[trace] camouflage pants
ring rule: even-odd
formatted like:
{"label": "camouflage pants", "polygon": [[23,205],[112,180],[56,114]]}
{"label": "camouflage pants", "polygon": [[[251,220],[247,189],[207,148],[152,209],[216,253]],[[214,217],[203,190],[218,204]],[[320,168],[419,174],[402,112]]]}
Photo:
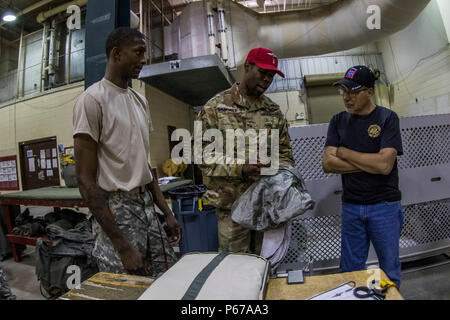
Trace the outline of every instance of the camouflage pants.
{"label": "camouflage pants", "polygon": [[219,251],[224,251],[238,253],[251,253],[260,255],[264,233],[247,229],[232,221],[231,216],[231,211],[228,209],[224,209],[216,208],[216,214],[218,222]]}
{"label": "camouflage pants", "polygon": [[[156,277],[172,266],[177,260],[174,250],[170,245],[166,234],[158,219],[154,210],[152,195],[147,191],[126,192],[120,191],[116,192],[108,193],[108,204],[111,212],[118,226],[131,245],[138,249],[151,268],[151,272],[150,276]],[[95,245],[92,254],[97,260],[99,271],[104,272],[125,274],[127,273],[123,266],[120,258],[115,250],[111,241],[94,218],[93,225],[93,231],[96,236]]]}
{"label": "camouflage pants", "polygon": [[16,298],[12,293],[10,289],[5,275],[2,268],[0,266],[0,300],[15,300]]}

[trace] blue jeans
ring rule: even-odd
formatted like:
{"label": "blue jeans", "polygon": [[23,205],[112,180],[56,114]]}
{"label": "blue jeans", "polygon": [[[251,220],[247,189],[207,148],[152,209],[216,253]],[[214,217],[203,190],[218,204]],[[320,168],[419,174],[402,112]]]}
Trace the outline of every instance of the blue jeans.
{"label": "blue jeans", "polygon": [[341,253],[340,272],[348,272],[366,269],[365,266],[367,260],[370,242],[371,241],[376,252],[379,261],[380,267],[395,284],[400,287],[401,277],[401,265],[399,257],[399,243],[401,231],[403,227],[403,210],[400,201],[395,202],[383,202],[371,205],[362,205],[347,203],[342,203],[342,224]]}

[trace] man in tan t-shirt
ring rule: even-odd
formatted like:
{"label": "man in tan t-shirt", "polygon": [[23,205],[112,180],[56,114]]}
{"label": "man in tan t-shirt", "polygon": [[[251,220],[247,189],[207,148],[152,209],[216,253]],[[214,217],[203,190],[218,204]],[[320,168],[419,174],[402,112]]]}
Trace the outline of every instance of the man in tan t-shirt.
{"label": "man in tan t-shirt", "polygon": [[[76,171],[80,192],[94,217],[93,230],[96,235],[96,240],[92,255],[96,258],[99,270],[105,272],[156,276],[167,269],[176,262],[176,256],[171,246],[177,244],[181,237],[181,229],[160,190],[157,182],[153,177],[148,163],[149,143],[149,133],[152,128],[148,102],[144,97],[128,86],[130,79],[136,79],[145,63],[145,37],[140,32],[127,28],[118,28],[111,33],[106,41],[107,64],[104,78],[90,86],[77,100],[73,113]],[[161,209],[165,216],[170,232],[169,238],[161,227],[154,208],[154,203]]]}

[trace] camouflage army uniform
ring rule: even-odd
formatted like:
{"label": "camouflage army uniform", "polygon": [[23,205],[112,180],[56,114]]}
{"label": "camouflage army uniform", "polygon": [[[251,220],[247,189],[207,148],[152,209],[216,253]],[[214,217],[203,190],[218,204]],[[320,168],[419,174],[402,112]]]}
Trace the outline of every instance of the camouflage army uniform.
{"label": "camouflage army uniform", "polygon": [[10,289],[5,275],[0,265],[0,300],[14,300],[16,299],[15,295],[13,295]]}
{"label": "camouflage army uniform", "polygon": [[[253,103],[239,92],[238,85],[236,82],[231,88],[218,94],[207,102],[196,119],[202,122],[202,132],[213,128],[221,131],[224,138],[224,151],[225,149],[225,129],[241,129],[245,131],[249,129],[279,129],[279,164],[294,165],[294,163],[288,130],[288,123],[278,105],[263,95]],[[200,167],[202,171],[203,181],[208,190],[204,195],[203,199],[216,207],[218,220],[219,242],[220,251],[260,253],[262,241],[262,234],[245,229],[232,221],[230,209],[235,200],[240,197],[251,184],[258,178],[252,177],[245,179],[242,175],[242,164],[217,164],[207,165],[203,163]],[[268,140],[268,155],[270,158],[270,134]],[[246,139],[246,154],[248,151],[248,139]],[[245,159],[249,159],[247,154]],[[208,144],[204,143],[203,147]]]}
{"label": "camouflage army uniform", "polygon": [[[137,188],[129,192],[120,191],[108,193],[108,204],[111,212],[118,226],[131,245],[138,249],[144,258],[148,261],[151,268],[151,272],[150,276],[156,277],[163,272],[172,266],[177,260],[174,250],[170,245],[166,234],[164,230],[156,216],[154,209],[152,196],[147,190],[141,191]],[[99,224],[94,219],[93,224],[93,231],[96,236],[95,245],[92,254],[97,260],[98,267],[100,272],[121,273],[126,273],[119,256],[114,249],[112,242],[104,232]]]}

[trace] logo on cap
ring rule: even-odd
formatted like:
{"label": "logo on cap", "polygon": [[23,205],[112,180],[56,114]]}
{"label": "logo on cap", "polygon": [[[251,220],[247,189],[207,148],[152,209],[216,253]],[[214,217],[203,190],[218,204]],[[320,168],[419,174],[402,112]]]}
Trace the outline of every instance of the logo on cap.
{"label": "logo on cap", "polygon": [[348,78],[353,79],[357,71],[357,69],[356,68],[352,68],[346,73],[348,74],[344,77]]}
{"label": "logo on cap", "polygon": [[276,55],[274,53],[270,52],[267,53],[267,54],[273,57],[273,64],[275,65],[276,64],[276,60],[274,59],[277,59]]}

